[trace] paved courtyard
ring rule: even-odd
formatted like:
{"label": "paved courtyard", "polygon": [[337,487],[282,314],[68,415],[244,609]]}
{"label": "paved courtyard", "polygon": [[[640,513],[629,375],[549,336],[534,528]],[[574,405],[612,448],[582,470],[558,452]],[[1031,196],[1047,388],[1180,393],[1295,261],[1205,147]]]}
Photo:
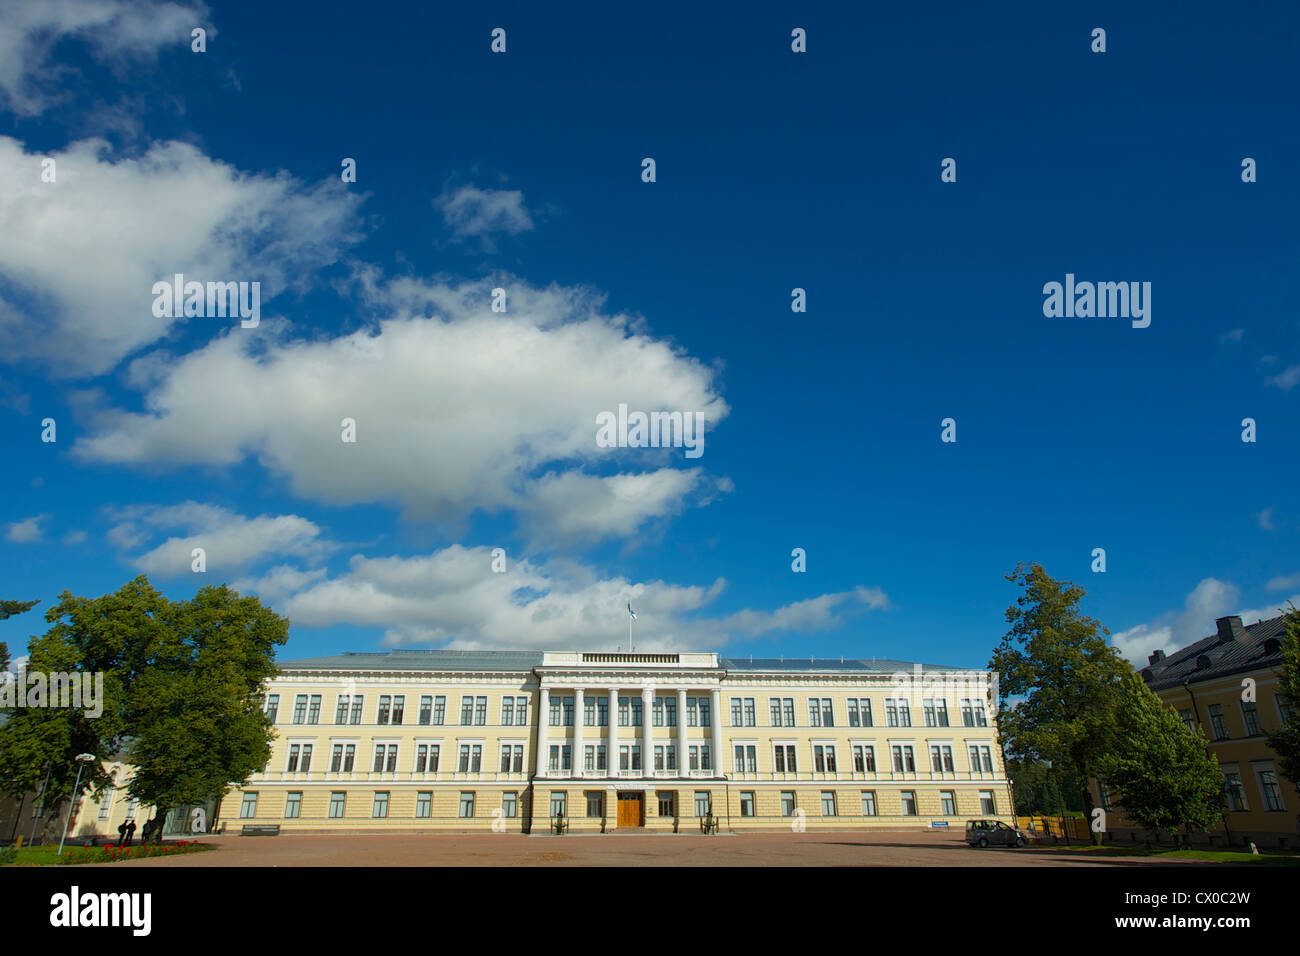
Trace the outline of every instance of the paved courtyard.
{"label": "paved courtyard", "polygon": [[1153,865],[1153,860],[1139,857],[1082,858],[1079,853],[1051,848],[970,848],[957,835],[912,831],[864,833],[754,833],[739,835],[605,835],[529,836],[510,834],[289,834],[273,837],[220,836],[204,838],[219,848],[214,852],[127,862],[117,866],[533,866],[554,864],[584,866],[926,866],[1110,866]]}

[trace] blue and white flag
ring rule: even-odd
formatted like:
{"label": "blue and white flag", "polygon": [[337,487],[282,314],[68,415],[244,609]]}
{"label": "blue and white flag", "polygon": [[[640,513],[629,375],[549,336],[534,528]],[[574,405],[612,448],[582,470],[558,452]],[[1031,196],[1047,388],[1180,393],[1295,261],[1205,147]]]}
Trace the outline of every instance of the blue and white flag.
{"label": "blue and white flag", "polygon": [[632,620],[636,620],[636,615],[631,607],[629,602],[627,606],[630,617]]}

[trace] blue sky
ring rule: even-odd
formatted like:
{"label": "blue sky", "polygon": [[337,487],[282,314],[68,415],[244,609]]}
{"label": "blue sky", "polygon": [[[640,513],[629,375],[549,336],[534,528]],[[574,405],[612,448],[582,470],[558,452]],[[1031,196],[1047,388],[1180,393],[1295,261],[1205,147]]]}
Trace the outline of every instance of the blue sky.
{"label": "blue sky", "polygon": [[[627,641],[625,604],[635,606],[637,648],[717,649],[729,654],[881,657],[985,665],[1017,592],[1003,577],[1023,559],[1086,588],[1085,606],[1136,656],[1205,636],[1218,615],[1270,616],[1300,589],[1300,507],[1294,502],[1299,361],[1294,7],[1262,3],[1245,13],[1207,4],[1002,5],[996,12],[942,4],[919,11],[754,4],[739,12],[672,4],[625,10],[502,4],[459,11],[410,2],[376,10],[321,4],[81,2],[57,7],[19,1],[0,18],[0,426],[7,437],[0,547],[4,598],[104,594],[142,571],[174,598],[222,581],[258,594],[293,623],[285,658],[390,647],[612,648]],[[194,280],[260,282],[261,323],[153,316],[153,283],[179,272]],[[704,414],[705,451],[597,447],[595,415],[619,407]],[[1045,317],[1043,285],[1071,273],[1080,281],[1151,282],[1151,320]],[[37,612],[0,624],[13,651],[42,626]],[[357,442],[340,440],[341,418],[357,420]],[[791,312],[791,289],[806,289],[807,312]],[[791,52],[793,28],[807,30],[807,53]],[[506,29],[506,53],[490,52],[493,28]],[[205,547],[207,571],[190,571],[194,546]],[[207,29],[205,53],[191,51],[192,28]],[[343,158],[356,159],[356,183],[340,181]],[[506,289],[506,312],[491,311],[491,289]],[[957,182],[940,181],[944,158],[956,159]],[[939,441],[946,417],[957,421],[957,442]],[[1093,548],[1106,549],[1106,573],[1091,571]],[[57,441],[41,442],[42,419],[56,420]],[[1106,52],[1091,52],[1093,28],[1106,29]],[[1242,182],[1243,158],[1257,161],[1257,182]],[[1240,440],[1245,417],[1257,421],[1257,442]],[[491,549],[505,549],[506,573],[491,570]],[[643,158],[656,160],[656,182],[642,182]],[[806,572],[792,571],[792,549],[806,550]]]}

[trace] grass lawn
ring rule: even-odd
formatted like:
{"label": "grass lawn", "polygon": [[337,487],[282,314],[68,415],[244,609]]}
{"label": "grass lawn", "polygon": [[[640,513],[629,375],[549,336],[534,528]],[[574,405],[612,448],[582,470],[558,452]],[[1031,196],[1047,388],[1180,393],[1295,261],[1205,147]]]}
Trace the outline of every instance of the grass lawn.
{"label": "grass lawn", "polygon": [[1245,851],[1229,850],[1180,850],[1153,848],[1149,850],[1140,845],[1128,847],[1116,845],[1097,846],[1081,845],[1053,846],[1054,851],[1064,851],[1103,856],[1147,857],[1162,860],[1189,860],[1257,865],[1290,866],[1300,866],[1300,855],[1274,850],[1261,850],[1258,856]]}
{"label": "grass lawn", "polygon": [[[24,846],[18,850],[16,860],[10,865],[23,866],[56,865],[61,861],[58,852],[59,848],[57,844],[50,845]],[[85,849],[78,845],[69,844],[64,847],[63,856],[86,853]],[[107,858],[102,860],[96,859],[86,862],[95,864],[113,862]],[[209,850],[215,847],[205,846],[201,850]],[[196,849],[187,852],[195,852],[200,850]],[[137,847],[141,845],[137,843],[132,846]],[[90,852],[97,852],[94,848]]]}

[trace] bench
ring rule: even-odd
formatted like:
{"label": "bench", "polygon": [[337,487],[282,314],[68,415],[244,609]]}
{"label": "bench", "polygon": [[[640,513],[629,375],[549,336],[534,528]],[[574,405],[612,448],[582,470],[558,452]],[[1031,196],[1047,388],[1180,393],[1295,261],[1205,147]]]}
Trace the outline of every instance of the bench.
{"label": "bench", "polygon": [[279,835],[280,829],[279,825],[266,824],[264,825],[243,825],[241,833],[242,836],[272,836]]}

